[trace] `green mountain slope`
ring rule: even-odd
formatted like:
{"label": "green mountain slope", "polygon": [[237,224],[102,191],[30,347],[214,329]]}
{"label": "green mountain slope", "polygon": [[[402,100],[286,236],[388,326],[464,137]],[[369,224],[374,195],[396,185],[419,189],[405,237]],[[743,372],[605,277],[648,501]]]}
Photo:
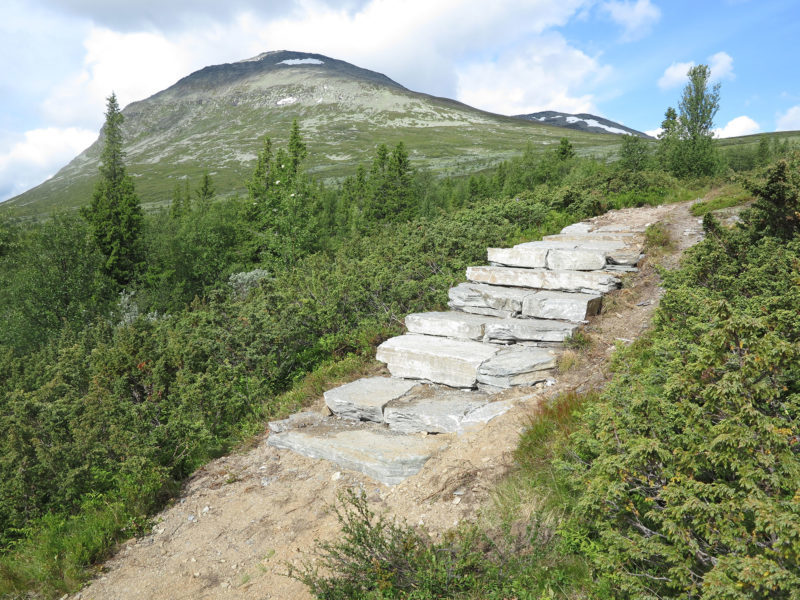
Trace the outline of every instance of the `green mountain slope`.
{"label": "green mountain slope", "polygon": [[[332,179],[352,173],[357,165],[371,160],[376,144],[405,142],[414,164],[445,175],[481,169],[520,153],[529,141],[543,150],[566,135],[581,154],[603,155],[613,152],[619,142],[618,136],[572,131],[481,111],[452,100],[412,92],[383,75],[321,55],[278,50],[235,63],[207,67],[189,75],[166,90],[124,108],[124,132],[128,166],[144,204],[167,203],[176,184],[188,176],[195,183],[205,169],[213,175],[219,194],[241,193],[265,134],[282,144],[294,118],[298,119],[310,151],[309,170],[322,179]],[[15,215],[48,214],[53,208],[74,208],[89,201],[97,172],[100,145],[96,142],[48,181],[0,205]]]}

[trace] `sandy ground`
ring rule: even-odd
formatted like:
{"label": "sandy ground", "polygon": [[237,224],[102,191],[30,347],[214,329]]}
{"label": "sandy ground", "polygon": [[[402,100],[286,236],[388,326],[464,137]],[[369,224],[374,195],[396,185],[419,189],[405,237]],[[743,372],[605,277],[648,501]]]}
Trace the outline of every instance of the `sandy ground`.
{"label": "sandy ground", "polygon": [[[428,528],[434,535],[470,518],[489,500],[491,488],[512,466],[512,453],[530,416],[542,400],[568,390],[584,391],[601,387],[609,379],[608,359],[618,343],[629,343],[647,328],[661,292],[652,262],[671,268],[677,265],[679,254],[701,237],[700,221],[688,212],[688,203],[657,207],[614,211],[593,220],[600,224],[644,225],[661,221],[667,225],[675,246],[663,255],[646,258],[639,272],[625,276],[624,288],[606,297],[603,312],[584,327],[593,342],[589,349],[578,354],[575,367],[558,376],[556,385],[536,390],[522,389],[504,392],[503,398],[515,399],[515,408],[478,431],[449,436],[449,447],[429,460],[421,472],[397,486],[387,486],[327,463],[266,446],[266,432],[254,448],[213,461],[196,472],[186,483],[179,499],[155,517],[152,533],[122,544],[115,555],[100,567],[97,577],[71,599],[106,599],[310,599],[305,587],[286,576],[287,564],[309,558],[317,540],[334,540],[340,529],[331,507],[339,493],[349,487],[365,491],[372,509]],[[321,398],[314,407],[322,411]]]}

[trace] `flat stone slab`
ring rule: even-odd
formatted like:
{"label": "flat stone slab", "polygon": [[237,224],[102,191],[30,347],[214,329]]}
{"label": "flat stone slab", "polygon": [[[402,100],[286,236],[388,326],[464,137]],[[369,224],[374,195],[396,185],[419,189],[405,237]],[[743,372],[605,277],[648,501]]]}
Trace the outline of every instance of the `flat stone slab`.
{"label": "flat stone slab", "polygon": [[531,385],[547,380],[547,371],[556,366],[556,353],[540,348],[526,347],[513,347],[499,352],[493,357],[482,364],[478,373],[478,379],[479,383],[498,388],[507,388],[524,385]]}
{"label": "flat stone slab", "polygon": [[613,276],[600,272],[566,271],[557,271],[545,269],[528,269],[508,267],[479,266],[467,268],[467,277],[470,281],[489,284],[571,292],[592,293],[605,293],[616,289],[620,284],[620,280]]}
{"label": "flat stone slab", "polygon": [[505,287],[478,283],[463,283],[451,289],[449,306],[458,311],[502,318],[509,318],[521,315],[525,317],[562,320],[576,322],[584,321],[588,317],[598,313],[602,304],[602,297],[598,294],[589,294],[535,290],[524,288]]}
{"label": "flat stone slab", "polygon": [[643,234],[649,224],[634,226],[622,224],[612,224],[610,225],[600,226],[593,230],[593,232],[602,233],[618,233],[622,232]]}
{"label": "flat stone slab", "polygon": [[435,386],[427,386],[418,393],[413,393],[388,405],[385,410],[385,419],[391,430],[407,433],[425,432],[430,433],[459,433],[482,425],[511,408],[512,403],[508,402],[489,403],[489,396],[478,392],[448,389]]}
{"label": "flat stone slab", "polygon": [[293,429],[297,429],[311,426],[318,425],[325,419],[321,414],[314,412],[306,411],[304,412],[294,413],[284,420],[272,421],[268,423],[268,429],[273,433],[279,433]]}
{"label": "flat stone slab", "polygon": [[487,253],[488,262],[504,265],[530,268],[547,268],[547,256],[550,249],[549,247],[536,246],[528,244],[509,248],[488,248]]}
{"label": "flat stone slab", "polygon": [[331,412],[340,417],[353,420],[383,422],[383,409],[386,404],[404,395],[417,385],[417,382],[400,379],[381,377],[369,377],[360,379],[324,392],[324,399]]}
{"label": "flat stone slab", "polygon": [[603,269],[607,261],[607,253],[602,250],[595,250],[579,247],[577,248],[556,248],[548,250],[546,265],[548,269],[555,270],[567,270],[590,271]]}
{"label": "flat stone slab", "polygon": [[391,431],[382,427],[364,424],[345,427],[334,425],[324,425],[269,435],[268,445],[276,448],[290,450],[311,458],[328,460],[345,469],[359,472],[388,485],[394,485],[419,472],[429,458],[447,445],[447,440],[441,436],[411,436]]}
{"label": "flat stone slab", "polygon": [[628,246],[626,242],[618,240],[612,240],[592,239],[588,237],[584,240],[579,242],[569,242],[550,240],[545,240],[521,243],[513,248],[524,248],[528,247],[533,248],[562,249],[585,249],[607,251],[619,250]]}
{"label": "flat stone slab", "polygon": [[598,314],[602,305],[602,296],[597,294],[588,294],[551,291],[539,291],[527,296],[523,302],[521,312],[522,316],[544,319],[555,319],[574,322],[584,321],[588,317]]}
{"label": "flat stone slab", "polygon": [[627,249],[610,252],[607,257],[609,263],[616,265],[634,266],[638,263],[642,256],[638,247],[633,249]]}
{"label": "flat stone slab", "polygon": [[636,233],[616,232],[599,233],[593,232],[592,233],[580,234],[563,233],[545,236],[541,239],[545,241],[571,243],[579,245],[585,242],[607,241],[622,242],[626,244],[641,244],[643,241],[642,235]]}
{"label": "flat stone slab", "polygon": [[460,339],[467,339],[480,341],[484,338],[486,321],[492,321],[496,317],[473,314],[466,314],[462,312],[430,312],[428,313],[417,313],[406,316],[405,322],[407,329],[411,333]]}
{"label": "flat stone slab", "polygon": [[566,234],[586,234],[590,232],[592,228],[591,223],[585,222],[578,222],[565,227],[561,231],[561,233]]}
{"label": "flat stone slab", "polygon": [[577,246],[573,244],[566,244],[562,247],[553,247],[549,242],[532,242],[509,248],[488,248],[488,262],[508,266],[527,268],[545,268],[553,270],[600,270],[606,265],[606,251],[616,248],[586,248]]}
{"label": "flat stone slab", "polygon": [[477,314],[481,314],[499,317],[510,317],[521,312],[524,300],[531,294],[532,290],[509,287],[505,287],[474,283],[462,283],[450,289],[448,293],[450,299],[449,307]]}
{"label": "flat stone slab", "polygon": [[460,388],[471,388],[476,385],[478,367],[499,350],[498,346],[477,342],[414,334],[406,334],[388,340],[378,347],[376,355],[377,360],[384,362],[393,376],[411,379],[418,379]]}
{"label": "flat stone slab", "polygon": [[561,343],[579,326],[575,323],[570,323],[553,320],[537,319],[524,319],[513,318],[501,320],[494,320],[486,325],[486,341],[504,341],[517,342],[528,341]]}

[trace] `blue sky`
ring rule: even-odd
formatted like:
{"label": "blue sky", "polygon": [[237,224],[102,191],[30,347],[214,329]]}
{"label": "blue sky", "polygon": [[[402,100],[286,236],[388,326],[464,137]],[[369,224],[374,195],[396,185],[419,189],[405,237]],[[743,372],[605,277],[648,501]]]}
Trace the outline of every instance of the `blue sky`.
{"label": "blue sky", "polygon": [[715,122],[721,136],[800,129],[800,68],[797,64],[800,6],[790,0],[492,0],[155,0],[4,0],[0,12],[0,201],[42,182],[97,138],[106,97],[115,90],[122,105],[149,96],[203,66],[244,59],[269,50],[286,49],[321,53],[381,72],[413,90],[455,98],[474,106],[507,115],[546,109],[594,113],[646,132],[656,130],[666,108],[677,104],[689,65],[710,64],[713,77],[721,83],[721,107]]}

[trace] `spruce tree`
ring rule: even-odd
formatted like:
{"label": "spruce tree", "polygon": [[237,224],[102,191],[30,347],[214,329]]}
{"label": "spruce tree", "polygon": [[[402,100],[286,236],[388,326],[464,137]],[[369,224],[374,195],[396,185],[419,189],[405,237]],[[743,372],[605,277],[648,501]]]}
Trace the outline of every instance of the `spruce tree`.
{"label": "spruce tree", "polygon": [[299,126],[298,121],[294,118],[290,134],[288,147],[289,155],[289,169],[288,173],[290,178],[296,177],[302,163],[307,156],[307,149],[305,144],[302,139]]}
{"label": "spruce tree", "polygon": [[103,129],[103,148],[101,156],[100,177],[96,185],[90,205],[81,212],[89,225],[93,238],[104,258],[104,271],[119,285],[124,287],[133,280],[142,262],[141,236],[143,223],[143,216],[138,196],[136,195],[132,178],[126,173],[121,125],[124,119],[114,93],[107,100],[106,120]]}
{"label": "spruce tree", "polygon": [[569,160],[575,157],[575,153],[574,148],[568,138],[562,137],[560,140],[559,146],[556,152],[559,159],[563,161]]}
{"label": "spruce tree", "polygon": [[195,192],[198,205],[202,210],[207,210],[214,195],[215,190],[212,178],[206,170],[203,174],[200,186]]}

